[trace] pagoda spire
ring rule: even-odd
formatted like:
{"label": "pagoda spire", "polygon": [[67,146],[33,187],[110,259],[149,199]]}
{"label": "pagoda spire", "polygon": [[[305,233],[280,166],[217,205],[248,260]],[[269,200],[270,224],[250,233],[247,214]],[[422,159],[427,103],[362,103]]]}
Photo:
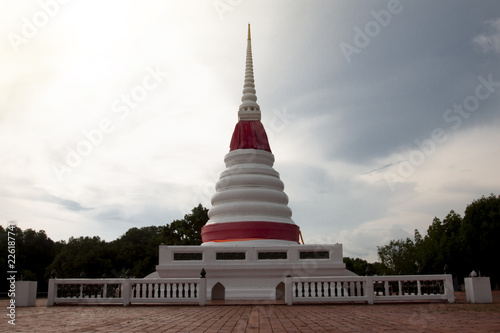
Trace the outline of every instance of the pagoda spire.
{"label": "pagoda spire", "polygon": [[293,245],[299,243],[299,228],[291,218],[292,212],[288,205],[288,197],[284,191],[284,185],[277,171],[273,169],[274,159],[261,118],[260,108],[256,101],[252,59],[250,25],[248,29],[246,67],[242,103],[239,108],[239,120],[234,129],[230,144],[230,151],[223,157],[227,168],[221,174],[220,178],[216,185],[216,192],[212,198],[212,208],[208,211],[209,220],[202,229],[201,233],[203,245],[225,245],[229,246],[240,245]]}
{"label": "pagoda spire", "polygon": [[254,80],[253,65],[251,43],[251,39],[250,24],[248,24],[248,36],[247,40],[246,63],[244,85],[243,91],[243,95],[241,99],[242,103],[239,107],[238,116],[238,120],[249,121],[260,121],[261,117],[260,106],[256,103],[257,99]]}

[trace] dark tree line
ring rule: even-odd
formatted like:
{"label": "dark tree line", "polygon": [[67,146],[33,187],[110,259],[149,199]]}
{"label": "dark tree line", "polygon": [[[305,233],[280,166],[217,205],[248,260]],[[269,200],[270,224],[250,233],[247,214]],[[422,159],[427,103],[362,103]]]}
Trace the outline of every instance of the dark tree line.
{"label": "dark tree line", "polygon": [[458,277],[460,282],[474,270],[480,275],[489,276],[494,288],[500,281],[500,266],[494,261],[500,254],[500,197],[492,194],[488,197],[482,197],[474,201],[466,207],[463,218],[452,210],[442,221],[436,217],[428,228],[427,233],[423,238],[417,229],[413,240],[409,238],[391,241],[388,245],[378,247],[378,254],[382,264],[387,267],[386,274],[440,274],[445,272]]}
{"label": "dark tree line", "polygon": [[64,246],[64,242],[55,242],[50,239],[43,230],[37,232],[31,229],[23,231],[19,228],[15,228],[7,230],[0,226],[0,268],[0,284],[2,293],[8,290],[7,272],[8,244],[8,231],[13,232],[15,241],[15,268],[18,273],[17,278],[18,280],[21,276],[26,280],[38,281],[38,288],[44,291],[47,284],[44,277],[46,269],[52,262],[55,256]]}
{"label": "dark tree line", "polygon": [[[43,230],[37,232],[31,229],[23,230],[15,227],[17,280],[22,277],[26,280],[38,281],[38,291],[42,292],[47,291],[47,282],[54,268],[58,278],[74,278],[83,277],[90,278],[131,276],[141,278],[155,271],[158,263],[159,247],[162,243],[168,245],[192,245],[201,244],[201,228],[208,220],[208,210],[200,204],[192,210],[191,214],[186,214],[182,220],[176,220],[164,226],[153,226],[129,229],[126,233],[114,241],[108,242],[101,240],[99,236],[89,237],[70,238],[67,242],[63,241],[55,242],[50,239]],[[0,225],[0,267],[5,268],[0,271],[0,292],[4,293],[8,290],[7,271],[7,231]]]}
{"label": "dark tree line", "polygon": [[[208,210],[200,204],[182,219],[174,221],[164,226],[153,226],[129,229],[125,234],[113,241],[107,242],[96,236],[88,237],[71,238],[67,241],[53,242],[43,230],[39,231],[15,229],[16,237],[16,267],[18,271],[18,279],[22,273],[26,280],[38,280],[38,291],[47,291],[47,282],[51,273],[55,269],[58,278],[76,278],[82,276],[88,278],[135,276],[141,278],[155,271],[155,267],[158,263],[158,246],[162,243],[168,245],[201,245],[201,228],[208,220]],[[462,279],[473,270],[491,278],[493,284],[499,283],[500,271],[494,259],[500,255],[500,196],[491,195],[474,201],[467,207],[463,218],[452,210],[442,221],[436,217],[423,238],[416,229],[414,239],[396,240],[377,248],[380,262],[370,263],[362,259],[344,258],[347,268],[359,275],[426,274],[441,274],[446,272]],[[7,267],[7,231],[0,226],[0,267]],[[7,290],[6,269],[1,269],[0,274],[0,293]]]}

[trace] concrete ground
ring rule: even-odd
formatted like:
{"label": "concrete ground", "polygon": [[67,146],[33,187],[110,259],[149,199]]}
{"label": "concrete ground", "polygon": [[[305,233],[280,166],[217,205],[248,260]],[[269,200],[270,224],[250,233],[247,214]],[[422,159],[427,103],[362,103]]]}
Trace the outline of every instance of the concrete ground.
{"label": "concrete ground", "polygon": [[1,316],[0,332],[175,332],[205,332],[209,333],[236,332],[468,332],[500,332],[500,292],[494,291],[492,304],[468,304],[465,300],[465,292],[456,292],[456,303],[382,304],[369,305],[363,304],[319,304],[287,306],[270,302],[257,302],[240,304],[215,302],[203,307],[196,305],[134,305],[126,307],[117,305],[85,306],[76,305],[46,307],[46,299],[38,299],[35,307],[16,308],[16,326],[8,324],[7,308],[9,300],[0,300],[0,307],[6,313]]}

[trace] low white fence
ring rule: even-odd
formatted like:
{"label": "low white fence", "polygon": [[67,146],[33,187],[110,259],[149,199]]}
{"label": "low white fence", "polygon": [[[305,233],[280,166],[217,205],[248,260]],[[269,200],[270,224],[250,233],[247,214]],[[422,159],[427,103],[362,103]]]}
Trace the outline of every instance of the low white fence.
{"label": "low white fence", "polygon": [[[286,276],[285,281],[285,301],[289,306],[295,303],[322,302],[326,303],[337,302],[364,302],[370,304],[381,302],[409,302],[439,300],[455,303],[452,275],[402,275],[400,276],[356,276],[316,277],[294,277]],[[147,279],[50,279],[47,305],[76,303],[81,304],[100,304],[111,303],[127,305],[132,304],[159,303],[197,303],[202,306],[207,304],[207,279],[203,277],[179,279],[169,278]]]}
{"label": "low white fence", "polygon": [[50,279],[49,284],[47,305],[76,303],[81,304],[108,304],[113,303],[127,305],[131,304],[160,303],[197,303],[201,306],[206,304],[206,278],[198,278],[170,279],[162,278],[160,279]]}
{"label": "low white fence", "polygon": [[399,302],[403,301],[410,302],[419,301],[442,300],[455,303],[452,275],[405,275],[403,276],[364,276],[342,277],[285,277],[285,300],[288,305],[303,302],[364,302],[371,304],[378,302]]}

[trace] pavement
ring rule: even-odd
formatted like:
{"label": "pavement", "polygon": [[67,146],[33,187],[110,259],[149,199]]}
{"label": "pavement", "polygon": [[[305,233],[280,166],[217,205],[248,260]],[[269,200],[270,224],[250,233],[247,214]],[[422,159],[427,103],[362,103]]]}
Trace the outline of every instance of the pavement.
{"label": "pavement", "polygon": [[252,332],[427,332],[500,332],[500,291],[493,291],[493,303],[485,304],[470,304],[465,301],[465,292],[455,292],[456,302],[452,304],[444,303],[410,303],[369,305],[365,304],[312,304],[288,306],[282,303],[270,302],[234,302],[214,301],[203,307],[196,305],[134,305],[126,307],[118,305],[94,305],[46,306],[46,299],[37,299],[35,307],[17,307],[15,325],[8,324],[7,308],[9,300],[0,300],[0,306],[6,314],[1,316],[0,332],[160,332],[203,332],[207,333]]}

